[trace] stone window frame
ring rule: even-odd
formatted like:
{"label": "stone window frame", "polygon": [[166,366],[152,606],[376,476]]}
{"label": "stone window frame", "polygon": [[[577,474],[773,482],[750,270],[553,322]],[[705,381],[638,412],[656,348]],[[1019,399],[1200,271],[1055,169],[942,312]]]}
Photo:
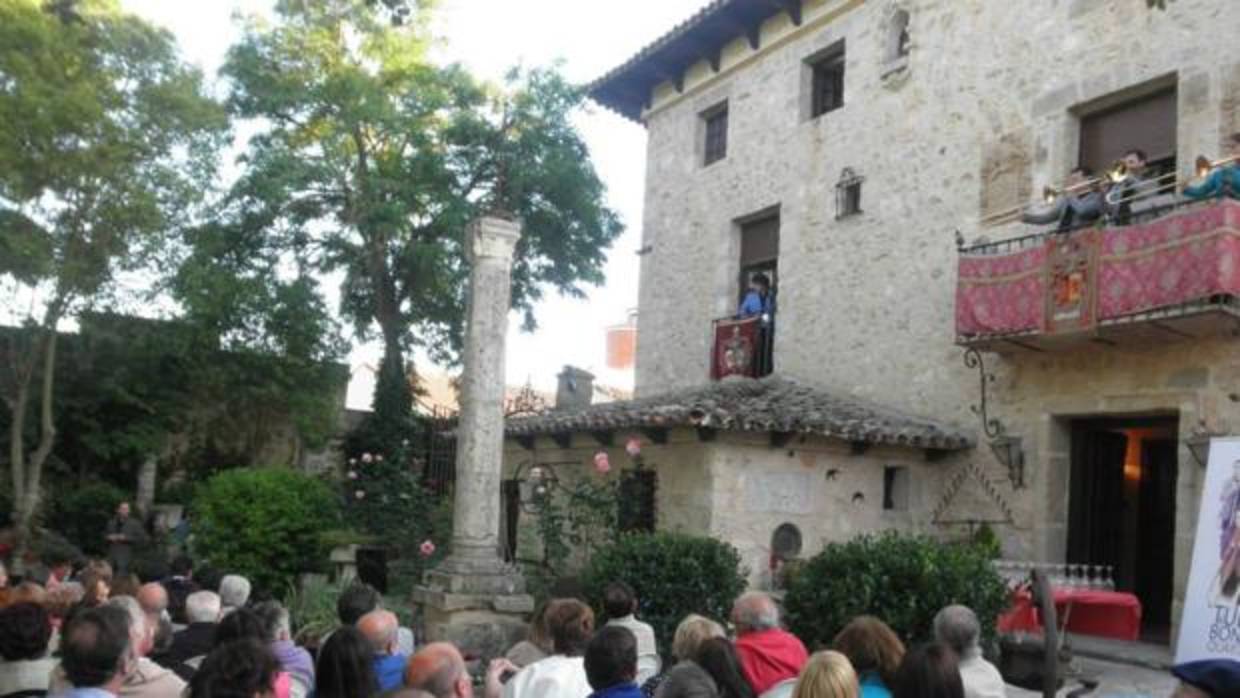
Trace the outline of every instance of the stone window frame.
{"label": "stone window frame", "polygon": [[[701,143],[701,167],[708,167],[713,164],[726,159],[728,152],[729,110],[729,100],[725,99],[701,111],[698,118],[699,128],[698,142]],[[721,134],[718,129],[722,121]]]}
{"label": "stone window frame", "polygon": [[904,83],[908,76],[913,45],[911,32],[912,14],[904,5],[893,4],[884,14],[881,29],[878,33],[880,37],[882,62],[880,69],[880,76],[884,86],[895,87]]}
{"label": "stone window frame", "polygon": [[835,185],[836,197],[836,208],[835,219],[840,220],[861,215],[864,211],[861,205],[862,199],[862,186],[866,178],[856,173],[852,167],[845,167],[841,172],[840,178]]}
{"label": "stone window frame", "polygon": [[[803,121],[813,121],[847,106],[847,47],[845,38],[840,38],[824,48],[812,53],[802,61],[801,72],[801,104]],[[839,84],[836,92],[837,98],[832,106],[825,107],[819,102],[824,69],[828,66],[839,68]]]}
{"label": "stone window frame", "polygon": [[911,470],[908,466],[900,465],[885,465],[883,469],[883,491],[881,504],[883,512],[909,512],[911,503]]}

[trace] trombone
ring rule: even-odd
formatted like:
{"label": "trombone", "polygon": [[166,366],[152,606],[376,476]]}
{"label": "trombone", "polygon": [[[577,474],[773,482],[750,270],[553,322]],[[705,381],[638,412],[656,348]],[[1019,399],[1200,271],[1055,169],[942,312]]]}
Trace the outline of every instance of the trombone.
{"label": "trombone", "polygon": [[1211,160],[1203,155],[1199,155],[1195,161],[1195,170],[1197,178],[1205,178],[1215,169],[1240,161],[1240,155],[1231,156],[1216,160]]}
{"label": "trombone", "polygon": [[[1048,205],[1053,203],[1062,196],[1102,187],[1122,181],[1128,174],[1127,167],[1122,160],[1116,160],[1105,173],[1075,184],[1056,186],[1049,185],[1044,188],[1042,193],[1044,203]],[[985,225],[999,225],[1013,222],[1019,219],[1020,215],[1033,204],[1027,203],[993,213],[982,218],[978,221]]]}

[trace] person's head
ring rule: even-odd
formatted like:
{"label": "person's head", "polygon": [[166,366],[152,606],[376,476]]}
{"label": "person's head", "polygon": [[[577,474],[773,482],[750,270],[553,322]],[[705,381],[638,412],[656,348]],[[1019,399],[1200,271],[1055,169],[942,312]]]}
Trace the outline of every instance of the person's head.
{"label": "person's head", "polygon": [[1075,186],[1084,182],[1093,177],[1093,169],[1087,166],[1081,165],[1070,170],[1066,182],[1067,186]]}
{"label": "person's head", "polygon": [[856,673],[846,656],[836,651],[828,650],[818,652],[811,656],[796,683],[792,698],[859,698],[859,681]]}
{"label": "person's head", "polygon": [[700,646],[694,660],[713,678],[721,697],[734,698],[752,698],[753,692],[742,673],[739,660],[733,644],[727,638],[718,637],[705,640]]}
{"label": "person's head", "polygon": [[60,645],[61,667],[68,681],[77,688],[98,687],[117,695],[125,678],[132,670],[134,663],[128,627],[128,614],[118,607],[101,606],[84,610],[76,615],[63,632]]}
{"label": "person's head", "polygon": [[412,656],[407,664],[404,676],[404,685],[409,688],[422,690],[437,698],[470,698],[472,694],[472,682],[462,655],[453,644],[442,642],[427,644]]}
{"label": "person's head", "polygon": [[886,686],[890,686],[905,655],[905,647],[897,635],[884,622],[873,616],[859,616],[848,623],[833,639],[832,647],[846,656],[858,674],[863,676],[872,673],[877,674]]}
{"label": "person's head", "polygon": [[111,586],[110,596],[123,596],[136,597],[141,586],[141,582],[135,574],[130,573],[115,577]]}
{"label": "person's head", "polygon": [[351,585],[342,591],[337,602],[337,614],[340,621],[343,625],[355,625],[363,616],[380,607],[381,603],[381,597],[378,591],[369,585],[359,582]]}
{"label": "person's head", "polygon": [[690,614],[683,619],[676,628],[672,643],[672,655],[680,660],[688,660],[695,657],[701,644],[707,639],[726,636],[724,629],[719,623],[700,615]]}
{"label": "person's head", "polygon": [[549,603],[546,615],[547,628],[552,641],[552,647],[555,654],[573,657],[582,655],[594,630],[594,615],[589,606],[575,599],[554,599]]}
{"label": "person's head", "polygon": [[251,610],[262,622],[271,641],[288,641],[292,638],[290,613],[284,606],[277,601],[265,601],[254,606]]}
{"label": "person's head", "polygon": [[636,596],[631,587],[622,581],[610,582],[605,588],[603,595],[603,607],[608,619],[622,618],[635,613],[637,604]]}
{"label": "person's head", "polygon": [[221,604],[220,597],[215,592],[207,591],[198,591],[190,594],[186,599],[185,606],[186,617],[190,623],[215,623],[220,620],[221,610]]}
{"label": "person's head", "polygon": [[637,671],[637,644],[635,635],[627,628],[611,624],[600,629],[588,642],[584,657],[584,665],[589,685],[597,692],[616,685],[634,681]]}
{"label": "person's head", "polygon": [[1240,683],[1240,661],[1224,659],[1210,659],[1182,663],[1172,667],[1172,674],[1180,681],[1172,694],[1172,698],[1221,698],[1225,696],[1234,696]]}
{"label": "person's head", "polygon": [[117,505],[116,514],[118,518],[125,519],[129,517],[130,513],[130,504],[126,501],[122,501]]}
{"label": "person's head", "polygon": [[769,292],[770,288],[770,279],[765,273],[759,272],[751,275],[749,282],[749,288],[760,293],[765,294]]}
{"label": "person's head", "polygon": [[61,550],[52,549],[45,553],[42,557],[42,562],[49,572],[54,575],[60,581],[67,579],[72,570],[72,560],[69,554]]}
{"label": "person's head", "polygon": [[193,563],[191,558],[186,555],[179,555],[171,561],[170,569],[173,576],[178,577],[184,577],[188,578],[192,576],[193,570]]}
{"label": "person's head", "polygon": [[7,662],[39,659],[47,654],[52,628],[49,615],[41,605],[30,603],[17,603],[0,610],[0,657]]}
{"label": "person's head", "polygon": [[221,579],[218,592],[221,599],[222,606],[230,609],[244,607],[248,601],[251,593],[251,583],[245,577],[238,575],[226,575]]}
{"label": "person's head", "polygon": [[69,614],[70,610],[82,601],[84,597],[84,590],[81,584],[77,582],[65,582],[48,592],[45,607],[55,623],[59,623]]}
{"label": "person's head", "polygon": [[971,609],[962,605],[950,605],[939,611],[933,622],[934,634],[937,641],[950,647],[958,656],[964,658],[978,653],[978,643],[981,630],[979,621]]}
{"label": "person's head", "polygon": [[264,644],[271,642],[267,628],[261,618],[249,609],[238,609],[220,619],[215,630],[213,642],[213,647],[219,647],[226,643],[248,638],[256,640]]}
{"label": "person's head", "polygon": [[82,603],[91,607],[99,605],[110,596],[113,574],[110,564],[104,561],[92,560],[84,568],[79,578],[84,591]]}
{"label": "person's head", "polygon": [[274,688],[280,668],[278,660],[266,645],[254,638],[245,638],[216,646],[205,658],[189,683],[186,695],[190,698],[271,698],[275,695]]}
{"label": "person's head", "polygon": [[1129,173],[1136,174],[1141,174],[1146,168],[1148,160],[1146,153],[1142,149],[1134,148],[1127,151],[1122,158],[1122,162]]}
{"label": "person's head", "polygon": [[964,698],[964,692],[962,680],[959,672],[957,655],[948,646],[940,643],[929,643],[917,647],[907,652],[896,674],[894,682],[889,686],[894,698]]}
{"label": "person's head", "polygon": [[373,653],[367,640],[358,629],[352,626],[345,626],[334,631],[319,650],[315,674],[315,698],[366,698],[378,692],[373,665]]}
{"label": "person's head", "polygon": [[731,619],[738,635],[778,628],[780,622],[778,609],[771,597],[763,592],[752,591],[745,593],[738,597],[734,603],[731,614]]}
{"label": "person's head", "polygon": [[548,654],[553,653],[553,647],[546,623],[546,612],[551,602],[545,600],[536,607],[529,623],[526,640]]}
{"label": "person's head", "polygon": [[148,655],[153,647],[153,642],[156,626],[148,623],[147,617],[134,597],[126,596],[115,596],[106,601],[105,606],[119,608],[127,614],[127,626],[133,651],[136,656],[141,657]]}
{"label": "person's head", "polygon": [[365,636],[375,655],[387,655],[394,654],[397,648],[399,623],[394,613],[381,609],[377,609],[364,615],[357,623],[357,628]]}
{"label": "person's head", "polygon": [[8,599],[8,603],[33,603],[41,605],[45,604],[47,599],[47,592],[41,585],[28,581],[24,581],[12,589]]}
{"label": "person's head", "polygon": [[143,585],[139,588],[136,597],[145,612],[149,615],[159,617],[168,610],[169,599],[166,588],[158,582],[151,582]]}

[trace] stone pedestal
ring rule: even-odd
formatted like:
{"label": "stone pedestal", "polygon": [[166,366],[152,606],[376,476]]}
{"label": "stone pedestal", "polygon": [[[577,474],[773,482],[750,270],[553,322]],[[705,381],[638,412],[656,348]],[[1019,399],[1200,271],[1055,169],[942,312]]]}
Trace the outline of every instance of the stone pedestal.
{"label": "stone pedestal", "polygon": [[495,656],[525,635],[525,616],[533,610],[533,598],[525,594],[524,580],[518,569],[502,561],[500,541],[505,338],[510,301],[512,256],[521,231],[518,222],[486,216],[470,224],[466,234],[471,264],[467,325],[461,393],[461,412],[457,435],[456,472],[452,553],[435,569],[426,574],[424,586],[414,589],[413,600],[423,606],[428,639],[452,641],[465,652],[488,657]]}

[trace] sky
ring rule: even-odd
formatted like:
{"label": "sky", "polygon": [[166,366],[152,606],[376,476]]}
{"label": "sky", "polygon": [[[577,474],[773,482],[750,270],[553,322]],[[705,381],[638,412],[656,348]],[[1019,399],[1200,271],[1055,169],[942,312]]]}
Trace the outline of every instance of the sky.
{"label": "sky", "polygon": [[[464,63],[477,77],[498,81],[511,65],[540,66],[563,60],[562,70],[570,80],[583,83],[598,78],[699,9],[707,0],[440,0],[434,27],[440,41],[434,53],[436,61]],[[600,384],[631,389],[632,374],[610,371],[604,365],[605,328],[623,323],[637,303],[638,269],[636,250],[640,247],[646,142],[644,128],[592,103],[575,119],[607,190],[608,205],[619,212],[627,228],[609,252],[604,286],[587,289],[586,300],[567,299],[551,294],[535,308],[540,328],[531,334],[519,330],[520,319],[512,313],[507,342],[507,383],[514,386],[529,382],[537,389],[554,391],[555,377],[567,363],[595,372]],[[238,33],[233,12],[266,12],[272,3],[261,0],[122,0],[122,7],[174,32],[186,59],[213,76]],[[350,408],[368,407],[374,378],[363,366],[377,364],[380,350],[377,344],[357,345],[349,358],[354,371],[348,398]],[[420,372],[428,368],[425,357],[415,357]],[[334,280],[328,280],[326,290],[335,298]]]}

